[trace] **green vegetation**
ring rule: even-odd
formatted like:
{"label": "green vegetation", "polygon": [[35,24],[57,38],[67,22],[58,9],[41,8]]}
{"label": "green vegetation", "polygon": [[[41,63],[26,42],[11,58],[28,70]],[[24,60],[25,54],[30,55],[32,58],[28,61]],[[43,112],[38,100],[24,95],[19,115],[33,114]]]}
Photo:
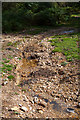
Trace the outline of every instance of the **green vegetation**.
{"label": "green vegetation", "polygon": [[19,95],[19,93],[15,92],[16,95]]}
{"label": "green vegetation", "polygon": [[61,64],[62,66],[66,66],[67,64],[67,62],[62,62]]}
{"label": "green vegetation", "polygon": [[10,60],[8,60],[5,58],[3,58],[3,62],[1,62],[2,66],[0,67],[0,71],[4,72],[11,71],[13,69],[13,65],[11,64],[5,64],[10,62]]}
{"label": "green vegetation", "polygon": [[71,17],[80,17],[80,14],[72,14]]}
{"label": "green vegetation", "polygon": [[8,78],[10,80],[14,79],[14,76],[13,75],[9,75]]}
{"label": "green vegetation", "polygon": [[7,46],[11,46],[12,44],[12,42],[8,42]]}
{"label": "green vegetation", "polygon": [[21,58],[17,58],[20,60],[21,60]]}
{"label": "green vegetation", "polygon": [[62,35],[60,35],[52,36],[52,40],[48,40],[50,41],[52,46],[56,46],[55,47],[53,51],[54,52],[62,52],[66,57],[67,61],[72,61],[74,59],[79,59],[79,54],[78,56],[79,50],[79,49],[77,45],[78,40],[79,42],[78,36],[80,33],[75,33],[77,34]]}
{"label": "green vegetation", "polygon": [[14,111],[14,114],[18,114],[16,115],[21,114],[16,111]]}
{"label": "green vegetation", "polygon": [[14,58],[10,55],[7,57],[10,59]]}
{"label": "green vegetation", "polygon": [[26,92],[26,89],[22,89],[22,93],[23,91]]}
{"label": "green vegetation", "polygon": [[7,46],[12,46],[17,47],[17,45],[19,45],[21,41],[19,40],[17,41],[16,41],[12,43],[13,42],[9,42],[8,41]]}
{"label": "green vegetation", "polygon": [[8,60],[5,58],[3,58],[3,60]]}
{"label": "green vegetation", "polygon": [[2,87],[0,84],[0,89]]}
{"label": "green vegetation", "polygon": [[16,85],[19,87],[21,87],[21,85]]}
{"label": "green vegetation", "polygon": [[[3,13],[2,16],[3,21],[2,19],[3,32],[7,33],[8,32],[14,32],[15,30],[16,34],[18,30],[19,31],[26,30],[27,33],[32,34],[37,34],[44,30],[42,29],[29,30],[28,27],[34,26],[38,26],[43,27],[44,25],[46,29],[46,26],[54,26],[52,27],[63,25],[61,24],[66,25],[66,24],[70,25],[72,21],[72,25],[75,26],[76,24],[77,28],[80,24],[80,19],[76,19],[76,13],[79,17],[80,16],[79,3],[73,3],[75,2],[70,3],[66,2],[35,2],[11,2],[13,3],[9,2],[3,2],[2,5],[2,9],[3,7],[2,12]],[[7,44],[9,45],[13,44],[11,43]]]}

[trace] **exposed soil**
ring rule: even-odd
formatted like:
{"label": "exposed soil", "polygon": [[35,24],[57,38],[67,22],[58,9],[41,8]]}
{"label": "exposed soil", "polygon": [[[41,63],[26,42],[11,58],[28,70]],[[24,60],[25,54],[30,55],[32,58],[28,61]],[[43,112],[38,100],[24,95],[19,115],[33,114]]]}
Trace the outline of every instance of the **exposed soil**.
{"label": "exposed soil", "polygon": [[[10,60],[10,62],[6,64],[12,64],[15,66],[11,72],[7,72],[3,74],[2,75],[2,117],[7,118],[26,118],[24,117],[33,118],[69,118],[67,117],[75,118],[79,118],[80,112],[80,106],[78,106],[80,99],[79,89],[78,82],[78,61],[68,62],[67,62],[65,57],[62,53],[52,53],[53,48],[48,41],[48,40],[52,38],[49,36],[52,36],[56,34],[62,34],[62,31],[74,29],[66,27],[68,28],[63,27],[65,28],[54,29],[40,34],[34,35],[20,34],[3,34],[2,47],[2,53],[3,53],[2,57]],[[12,80],[7,79],[8,83],[4,85],[4,79],[6,79],[11,73],[15,78]],[[15,48],[14,44],[9,46],[7,45],[8,41],[13,43],[17,42],[17,46]],[[65,60],[67,63],[67,65],[62,67],[61,62],[64,62]],[[67,108],[73,108],[73,113],[72,111],[68,111]],[[26,111],[21,108],[22,106],[26,107]],[[7,56],[11,56],[10,55],[14,57],[11,59]],[[75,31],[77,31],[76,28]],[[24,39],[25,36],[25,41]],[[17,58],[22,58],[20,59]]]}

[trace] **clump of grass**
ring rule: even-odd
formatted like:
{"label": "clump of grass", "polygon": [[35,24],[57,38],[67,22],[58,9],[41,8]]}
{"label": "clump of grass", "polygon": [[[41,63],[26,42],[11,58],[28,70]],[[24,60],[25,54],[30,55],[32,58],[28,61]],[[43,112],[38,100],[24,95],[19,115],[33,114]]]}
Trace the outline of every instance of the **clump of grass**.
{"label": "clump of grass", "polygon": [[19,95],[19,93],[15,92],[16,95]]}
{"label": "clump of grass", "polygon": [[26,89],[22,89],[22,93],[23,91],[26,92]]}
{"label": "clump of grass", "polygon": [[14,79],[14,76],[13,75],[9,75],[8,78],[10,80]]}
{"label": "clump of grass", "polygon": [[0,89],[2,87],[0,84]]}
{"label": "clump of grass", "polygon": [[12,46],[17,47],[18,43],[19,45],[21,41],[19,40],[17,41],[16,41],[12,43],[13,42],[9,42],[8,41],[7,46]]}
{"label": "clump of grass", "polygon": [[9,61],[11,60],[7,60],[6,58],[1,59],[5,62],[1,62],[2,64],[7,63],[11,62]]}
{"label": "clump of grass", "polygon": [[5,58],[1,59],[4,60],[8,60]]}
{"label": "clump of grass", "polygon": [[62,62],[61,64],[62,66],[66,66],[67,64],[67,62]]}
{"label": "clump of grass", "polygon": [[78,54],[79,50],[77,44],[78,38],[78,34],[76,33],[77,34],[67,35],[61,35],[53,36],[53,38],[54,39],[50,40],[52,46],[56,46],[55,47],[53,51],[54,52],[62,52],[66,57],[67,61],[72,61],[74,59],[79,59],[79,55]]}
{"label": "clump of grass", "polygon": [[10,62],[10,60],[6,60],[3,62],[8,63]]}
{"label": "clump of grass", "polygon": [[2,72],[4,72],[11,71],[13,67],[12,63],[10,66],[8,63],[8,65],[4,63],[2,67],[0,68]]}
{"label": "clump of grass", "polygon": [[16,85],[19,87],[21,87],[21,85]]}
{"label": "clump of grass", "polygon": [[7,57],[10,59],[14,58],[10,55]]}
{"label": "clump of grass", "polygon": [[7,45],[8,46],[12,46],[12,42],[8,42]]}
{"label": "clump of grass", "polygon": [[16,115],[21,114],[16,111],[14,111],[14,114],[18,114]]}
{"label": "clump of grass", "polygon": [[21,60],[21,58],[17,58],[20,60]]}

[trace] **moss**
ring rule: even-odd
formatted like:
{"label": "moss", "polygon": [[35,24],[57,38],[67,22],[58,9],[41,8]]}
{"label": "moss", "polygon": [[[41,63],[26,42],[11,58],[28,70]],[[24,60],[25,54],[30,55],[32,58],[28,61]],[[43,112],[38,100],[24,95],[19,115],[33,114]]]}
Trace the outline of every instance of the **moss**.
{"label": "moss", "polygon": [[78,34],[80,33],[75,33],[77,34],[65,35],[61,35],[53,36],[54,39],[51,40],[51,45],[56,47],[54,48],[53,52],[61,52],[65,55],[67,60],[70,61],[72,61],[74,59],[79,59],[79,54],[78,56],[79,50],[77,44],[78,38]]}
{"label": "moss", "polygon": [[11,46],[12,44],[12,42],[8,42],[7,45],[7,46]]}
{"label": "moss", "polygon": [[23,91],[26,92],[26,89],[22,89],[22,93]]}
{"label": "moss", "polygon": [[10,80],[11,80],[15,77],[13,75],[9,75],[8,78]]}
{"label": "moss", "polygon": [[61,64],[62,66],[66,66],[67,64],[67,62],[62,62]]}

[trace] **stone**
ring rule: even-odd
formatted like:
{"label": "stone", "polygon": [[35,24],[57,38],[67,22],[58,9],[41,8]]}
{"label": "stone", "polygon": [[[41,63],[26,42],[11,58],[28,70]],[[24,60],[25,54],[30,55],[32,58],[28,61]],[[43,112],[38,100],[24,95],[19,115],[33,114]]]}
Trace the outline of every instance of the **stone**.
{"label": "stone", "polygon": [[78,98],[78,102],[80,102],[80,95]]}
{"label": "stone", "polygon": [[34,97],[34,99],[33,99],[35,103],[38,103],[38,97]]}
{"label": "stone", "polygon": [[8,84],[8,81],[5,81],[5,82],[1,84],[4,85]]}
{"label": "stone", "polygon": [[63,75],[64,73],[64,71],[60,69],[58,71],[59,75]]}
{"label": "stone", "polygon": [[23,105],[19,104],[20,107],[23,107],[21,106]]}
{"label": "stone", "polygon": [[12,108],[9,110],[15,111],[20,109],[16,106]]}
{"label": "stone", "polygon": [[24,95],[23,94],[24,99],[23,100],[27,102],[28,102],[28,100],[26,96]]}
{"label": "stone", "polygon": [[80,103],[78,103],[78,104],[80,108]]}
{"label": "stone", "polygon": [[80,103],[78,103],[77,108],[80,108]]}
{"label": "stone", "polygon": [[25,112],[29,110],[25,107],[23,105],[20,109]]}
{"label": "stone", "polygon": [[47,103],[44,101],[40,99],[39,105],[45,107],[47,106]]}
{"label": "stone", "polygon": [[43,111],[41,110],[37,111],[41,114],[43,114]]}
{"label": "stone", "polygon": [[69,112],[76,113],[73,111],[75,110],[71,108],[67,108],[67,112]]}

